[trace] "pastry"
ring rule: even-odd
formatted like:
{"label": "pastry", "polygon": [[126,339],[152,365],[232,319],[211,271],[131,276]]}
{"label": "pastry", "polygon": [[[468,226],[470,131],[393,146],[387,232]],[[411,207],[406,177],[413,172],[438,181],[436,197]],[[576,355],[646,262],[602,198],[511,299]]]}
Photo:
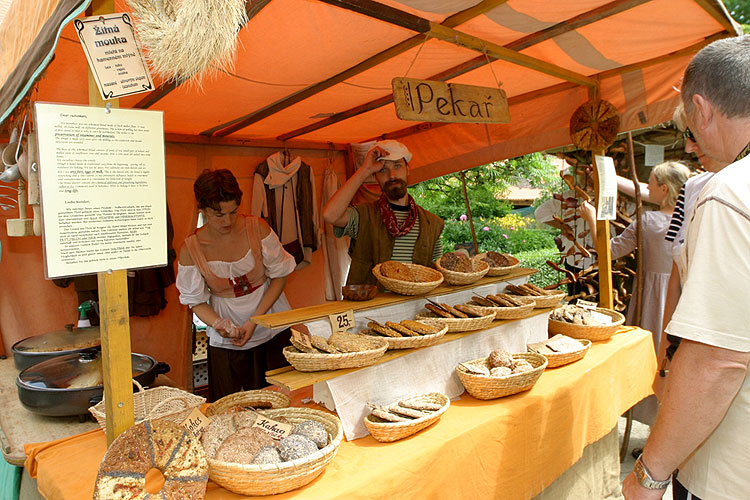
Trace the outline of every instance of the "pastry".
{"label": "pastry", "polygon": [[370,404],[371,410],[371,414],[383,420],[391,422],[400,422],[409,421],[413,420],[413,419],[397,415],[391,412],[385,408],[378,405],[374,405]]}
{"label": "pastry", "polygon": [[409,336],[413,337],[415,336],[419,336],[419,333],[412,330],[399,323],[392,322],[388,320],[385,325],[390,328],[398,332],[404,336]]}
{"label": "pastry", "polygon": [[447,311],[442,308],[431,303],[426,303],[424,307],[438,316],[444,318],[454,318],[454,316]]}
{"label": "pastry", "polygon": [[380,271],[382,275],[388,278],[406,281],[414,281],[414,278],[410,269],[410,268],[403,263],[395,261],[385,261],[380,266]]}
{"label": "pastry", "polygon": [[427,401],[423,401],[418,398],[411,399],[403,399],[398,401],[398,405],[402,407],[411,408],[418,410],[427,411],[436,411],[442,408],[440,404]]}
{"label": "pastry", "polygon": [[291,434],[299,434],[308,438],[316,444],[318,448],[324,448],[328,443],[329,435],[325,427],[319,422],[310,420],[306,420],[297,424],[292,430]]}
{"label": "pastry", "polygon": [[407,407],[403,407],[398,404],[392,404],[385,408],[390,412],[409,417],[414,418],[420,418],[430,415],[422,411]]}
{"label": "pastry", "polygon": [[358,352],[370,350],[380,347],[383,343],[383,341],[361,335],[345,333],[343,332],[335,332],[329,337],[328,342],[342,352]]}
{"label": "pastry", "polygon": [[490,376],[495,377],[506,377],[512,374],[513,373],[511,369],[505,366],[501,366],[497,367],[491,368],[490,372]]}
{"label": "pastry", "polygon": [[392,328],[385,326],[373,321],[368,323],[368,327],[379,334],[384,336],[391,337],[402,337],[401,333]]}
{"label": "pastry", "polygon": [[466,318],[470,317],[466,314],[445,303],[440,303],[441,307],[449,313],[454,317],[461,318]]}
{"label": "pastry", "polygon": [[278,450],[275,446],[263,446],[258,452],[254,458],[251,464],[269,464],[282,462],[280,454]]}
{"label": "pastry", "polygon": [[233,463],[248,464],[252,463],[259,450],[265,446],[274,446],[274,439],[268,434],[258,428],[248,427],[240,429],[226,438],[217,451],[216,456],[216,460]]}
{"label": "pastry", "polygon": [[299,434],[291,434],[278,442],[278,447],[282,460],[289,461],[305,457],[318,451],[318,447],[311,439]]}
{"label": "pastry", "polygon": [[471,300],[473,302],[477,304],[478,305],[485,307],[496,307],[496,304],[487,298],[477,296],[473,296]]}
{"label": "pastry", "polygon": [[438,333],[440,329],[424,323],[414,320],[404,320],[399,323],[413,331],[423,335]]}
{"label": "pastry", "polygon": [[340,353],[340,351],[334,346],[330,345],[326,339],[320,336],[315,335],[311,335],[310,340],[313,347],[321,351],[333,354]]}
{"label": "pastry", "polygon": [[454,308],[470,317],[484,317],[485,315],[484,313],[469,305],[461,304],[456,304]]}
{"label": "pastry", "polygon": [[443,268],[453,271],[466,273],[470,273],[474,271],[471,259],[463,253],[453,252],[445,253],[441,258],[440,263]]}
{"label": "pastry", "polygon": [[491,352],[488,358],[488,363],[491,368],[500,367],[507,367],[512,369],[514,365],[514,360],[511,354],[503,350],[499,349]]}
{"label": "pastry", "polygon": [[521,360],[516,360],[512,369],[513,374],[520,373],[533,370],[534,368],[529,362],[523,359],[519,359]]}

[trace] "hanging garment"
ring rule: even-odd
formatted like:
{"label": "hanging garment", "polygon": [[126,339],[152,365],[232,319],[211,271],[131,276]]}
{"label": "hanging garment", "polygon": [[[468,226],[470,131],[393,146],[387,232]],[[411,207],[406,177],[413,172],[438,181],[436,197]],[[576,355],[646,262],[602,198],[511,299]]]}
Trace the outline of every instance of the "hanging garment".
{"label": "hanging garment", "polygon": [[286,152],[279,152],[270,156],[255,169],[251,207],[251,215],[263,217],[278,236],[285,250],[294,256],[297,265],[296,269],[300,269],[308,265],[312,259],[312,254],[318,247],[318,223],[317,206],[313,172],[310,166],[303,162],[300,157],[288,158]]}
{"label": "hanging garment", "polygon": [[[351,261],[348,253],[349,237],[336,238],[332,225],[325,223],[321,214],[320,223],[322,230],[322,246],[324,258],[324,270],[326,286],[326,300],[342,300],[341,289],[345,282]],[[324,174],[322,193],[322,201],[323,207],[340,187],[339,180],[330,163]]]}

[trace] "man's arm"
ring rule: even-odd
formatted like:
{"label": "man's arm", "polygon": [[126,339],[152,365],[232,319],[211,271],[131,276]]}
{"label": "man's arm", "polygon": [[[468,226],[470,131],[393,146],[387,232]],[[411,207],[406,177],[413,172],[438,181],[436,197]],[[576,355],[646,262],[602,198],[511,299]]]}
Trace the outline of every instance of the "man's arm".
{"label": "man's arm", "polygon": [[[655,423],[644,449],[642,460],[655,480],[665,480],[710,434],[718,426],[743,383],[746,374],[750,353],[725,349],[684,339],[672,362],[662,403]],[[626,500],[662,499],[663,490],[648,490],[641,487],[632,472],[623,483],[622,491]]]}
{"label": "man's arm", "polygon": [[328,223],[338,227],[345,227],[348,221],[346,210],[360,187],[367,179],[382,167],[376,159],[386,153],[382,148],[375,146],[366,155],[362,165],[334,194],[324,207],[322,212],[324,220]]}

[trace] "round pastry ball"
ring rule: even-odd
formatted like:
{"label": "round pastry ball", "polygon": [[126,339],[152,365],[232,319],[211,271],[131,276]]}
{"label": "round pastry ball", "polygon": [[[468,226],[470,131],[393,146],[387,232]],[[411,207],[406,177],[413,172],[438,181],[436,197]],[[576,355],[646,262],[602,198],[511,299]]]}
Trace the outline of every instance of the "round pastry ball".
{"label": "round pastry ball", "polygon": [[512,369],[514,360],[511,354],[503,350],[499,349],[491,352],[488,359],[489,364],[491,368],[499,367],[504,366]]}
{"label": "round pastry ball", "polygon": [[317,445],[311,440],[303,435],[295,434],[291,434],[279,442],[278,445],[281,457],[285,461],[289,461],[304,457],[318,451]]}
{"label": "round pastry ball", "polygon": [[263,446],[258,452],[254,458],[251,464],[269,464],[282,462],[282,459],[280,455],[279,451],[276,447],[272,446]]}
{"label": "round pastry ball", "polygon": [[533,370],[534,368],[528,361],[521,359],[522,360],[517,360],[513,368],[513,373],[519,373]]}
{"label": "round pastry ball", "polygon": [[496,367],[491,369],[489,374],[493,377],[504,377],[508,376],[512,374],[512,370],[507,367],[504,366],[500,367]]}
{"label": "round pastry ball", "polygon": [[293,429],[291,434],[296,434],[304,436],[308,438],[316,444],[319,449],[325,447],[328,443],[328,433],[325,427],[321,423],[310,420],[305,420],[296,425]]}

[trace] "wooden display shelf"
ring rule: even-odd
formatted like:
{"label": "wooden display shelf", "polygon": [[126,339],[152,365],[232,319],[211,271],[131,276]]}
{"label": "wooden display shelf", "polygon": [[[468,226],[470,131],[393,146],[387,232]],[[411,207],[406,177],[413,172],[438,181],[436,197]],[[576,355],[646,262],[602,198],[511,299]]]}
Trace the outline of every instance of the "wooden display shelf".
{"label": "wooden display shelf", "polygon": [[[299,372],[291,366],[287,366],[266,372],[266,381],[270,384],[284,388],[291,391],[306,387],[356,371],[367,367],[311,372]],[[446,343],[491,328],[519,320],[518,318],[508,320],[494,320],[487,328],[457,333],[446,333],[435,345]],[[412,352],[418,348],[389,350],[371,366],[386,362],[397,358]],[[548,314],[553,308],[534,309],[527,318],[541,314]]]}
{"label": "wooden display shelf", "polygon": [[469,289],[473,289],[483,285],[505,281],[535,274],[538,270],[525,268],[515,268],[507,275],[495,277],[485,277],[476,282],[466,285],[447,285],[443,284],[426,294],[414,296],[399,295],[392,292],[379,292],[377,296],[367,301],[333,301],[297,309],[252,317],[252,322],[267,328],[285,328],[293,325],[326,318],[330,315],[341,313],[350,309],[355,312],[380,308],[386,306],[407,302],[424,297],[430,297]]}

